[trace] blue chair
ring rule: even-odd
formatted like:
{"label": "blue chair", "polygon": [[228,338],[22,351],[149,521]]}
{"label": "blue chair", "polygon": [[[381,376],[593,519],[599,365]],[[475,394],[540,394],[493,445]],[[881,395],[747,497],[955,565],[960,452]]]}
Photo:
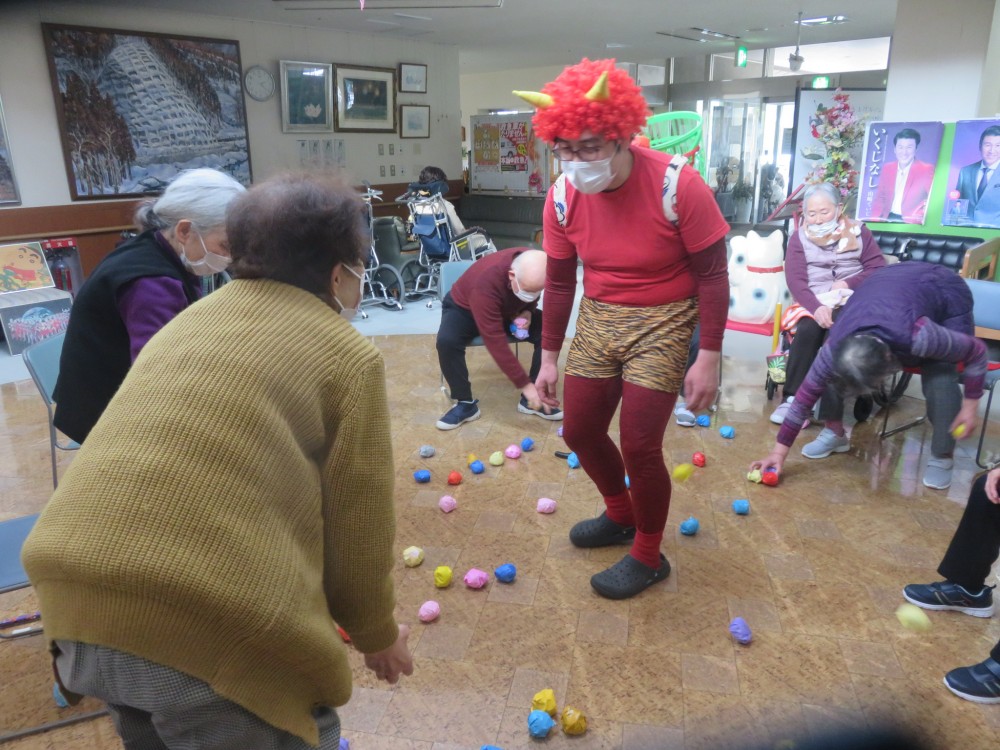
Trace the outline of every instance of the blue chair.
{"label": "blue chair", "polygon": [[46,405],[48,420],[53,484],[54,488],[58,486],[58,478],[56,450],[70,451],[80,449],[80,444],[71,440],[60,441],[53,422],[54,414],[53,392],[58,378],[61,352],[66,333],[61,333],[45,339],[25,349],[22,354],[24,363]]}
{"label": "blue chair", "polygon": [[983,462],[983,448],[993,399],[997,383],[1000,378],[1000,358],[997,354],[997,346],[990,346],[990,342],[1000,342],[1000,282],[972,279],[966,279],[974,300],[973,312],[975,327],[975,335],[979,338],[987,340],[987,346],[991,353],[989,367],[986,378],[985,389],[988,394],[976,455],[976,464],[983,469],[990,469],[996,466],[997,461]]}
{"label": "blue chair", "polygon": [[[30,586],[28,577],[21,564],[20,558],[23,544],[38,518],[38,514],[0,521],[0,595]],[[8,621],[0,630],[0,639],[7,640],[42,633],[42,627],[36,624],[37,620],[34,616]]]}

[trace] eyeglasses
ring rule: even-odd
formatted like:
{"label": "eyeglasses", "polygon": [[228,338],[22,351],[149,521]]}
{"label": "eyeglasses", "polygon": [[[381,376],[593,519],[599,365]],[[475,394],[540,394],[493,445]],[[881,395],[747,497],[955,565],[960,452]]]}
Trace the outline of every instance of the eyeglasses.
{"label": "eyeglasses", "polygon": [[552,147],[553,154],[561,161],[572,161],[574,157],[580,161],[586,162],[595,161],[601,156],[607,141],[601,141],[599,142],[588,142],[576,148],[572,148],[568,144],[563,142],[557,143]]}

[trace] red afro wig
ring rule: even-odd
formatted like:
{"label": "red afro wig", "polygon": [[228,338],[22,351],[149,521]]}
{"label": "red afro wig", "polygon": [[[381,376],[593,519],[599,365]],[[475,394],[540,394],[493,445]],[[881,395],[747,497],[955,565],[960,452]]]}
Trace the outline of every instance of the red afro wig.
{"label": "red afro wig", "polygon": [[[580,63],[566,68],[555,80],[545,85],[542,92],[552,97],[553,104],[537,110],[533,118],[533,126],[536,136],[552,144],[556,139],[575,140],[586,130],[611,140],[629,140],[642,129],[650,113],[640,89],[626,72],[615,67],[615,59],[591,61],[585,57]],[[585,95],[605,71],[608,75],[609,98],[596,101],[586,100]]]}

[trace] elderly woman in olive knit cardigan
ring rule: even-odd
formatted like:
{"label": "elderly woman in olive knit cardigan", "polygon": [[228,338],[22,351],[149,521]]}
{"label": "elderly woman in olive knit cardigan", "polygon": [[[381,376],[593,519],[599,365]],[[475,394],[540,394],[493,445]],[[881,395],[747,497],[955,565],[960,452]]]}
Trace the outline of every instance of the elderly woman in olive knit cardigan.
{"label": "elderly woman in olive knit cardigan", "polygon": [[379,352],[346,321],[358,307],[367,245],[361,237],[361,205],[350,187],[316,176],[285,176],[257,185],[232,205],[227,227],[237,279],[180,314],[149,341],[48,504],[24,547],[23,562],[39,597],[60,680],[68,693],[93,695],[107,702],[126,746],[183,747],[338,747],[339,723],[334,708],[351,696],[351,668],[337,625],[342,626],[377,677],[393,683],[413,670],[405,626],[397,625],[393,612],[393,466],[383,361]]}

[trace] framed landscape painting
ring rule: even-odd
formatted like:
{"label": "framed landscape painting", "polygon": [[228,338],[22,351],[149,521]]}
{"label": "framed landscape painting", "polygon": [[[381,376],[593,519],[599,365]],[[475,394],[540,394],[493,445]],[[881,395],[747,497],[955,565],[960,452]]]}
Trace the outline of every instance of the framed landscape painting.
{"label": "framed landscape painting", "polygon": [[14,173],[12,160],[8,143],[3,113],[2,103],[0,103],[0,205],[15,205],[21,203]]}
{"label": "framed landscape painting", "polygon": [[251,169],[242,86],[242,68],[238,41],[123,30],[41,24],[72,199],[76,200],[123,198],[160,192],[180,170],[208,166],[229,174],[246,186],[251,183]]}
{"label": "framed landscape painting", "polygon": [[336,111],[336,130],[360,132],[394,132],[396,128],[396,107],[395,103],[396,73],[395,69],[340,65],[335,65]]}
{"label": "framed landscape painting", "polygon": [[332,82],[332,64],[288,61],[280,61],[282,114],[282,132],[333,132]]}

